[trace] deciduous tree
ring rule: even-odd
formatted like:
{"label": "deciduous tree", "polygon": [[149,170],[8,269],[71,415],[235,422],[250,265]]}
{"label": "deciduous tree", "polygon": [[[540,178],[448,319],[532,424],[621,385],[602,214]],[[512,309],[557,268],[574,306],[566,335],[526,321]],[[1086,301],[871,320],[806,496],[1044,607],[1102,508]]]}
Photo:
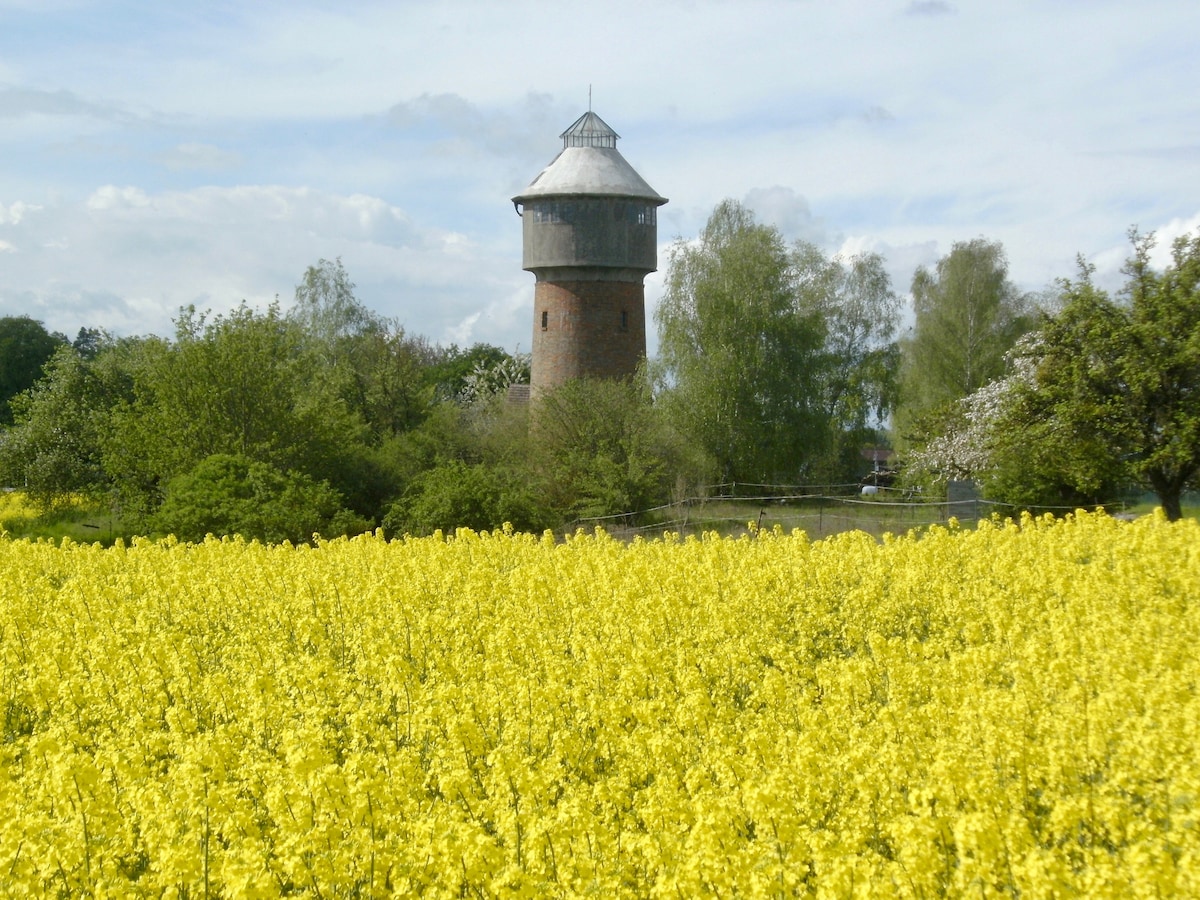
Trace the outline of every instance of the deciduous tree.
{"label": "deciduous tree", "polygon": [[877,444],[884,423],[895,404],[900,350],[895,339],[901,307],[886,270],[883,257],[873,252],[829,259],[813,245],[798,244],[792,252],[798,299],[803,308],[814,310],[822,319],[822,351],[813,370],[820,388],[820,398],[830,429],[828,457],[823,475],[832,480],[858,477],[864,462],[860,452],[865,444]]}
{"label": "deciduous tree", "polygon": [[71,346],[63,344],[45,365],[45,375],[33,388],[13,399],[15,423],[0,441],[0,477],[6,484],[23,487],[36,501],[50,507],[74,494],[98,494],[110,488],[112,482],[104,465],[104,446],[113,410],[132,397],[132,369],[141,352],[142,340],[131,338],[116,340],[103,338],[84,356]]}
{"label": "deciduous tree", "polygon": [[912,280],[915,320],[912,332],[901,343],[900,401],[896,424],[899,437],[908,438],[925,415],[940,416],[939,410],[964,397],[1004,374],[1005,355],[1019,337],[1034,326],[1030,301],[1008,278],[1007,260],[1001,243],[980,238],[955,244],[933,271],[920,267]]}
{"label": "deciduous tree", "polygon": [[1032,506],[1111,501],[1122,483],[1137,482],[1157,495],[1169,520],[1181,517],[1181,494],[1200,474],[1200,236],[1182,237],[1173,244],[1171,263],[1160,273],[1149,262],[1154,237],[1131,232],[1133,253],[1124,270],[1128,279],[1116,300],[1092,283],[1093,268],[1081,261],[1078,279],[1062,281],[1059,312],[1044,316],[1039,328],[1015,348],[1011,373],[975,392],[961,404],[961,415],[922,455],[923,464],[949,475],[968,475],[981,481],[991,498]]}
{"label": "deciduous tree", "polygon": [[861,444],[876,442],[876,430],[894,407],[898,352],[895,336],[901,308],[880,255],[871,253],[829,258],[816,245],[799,243],[789,249],[776,229],[756,223],[751,213],[736,202],[726,200],[716,208],[697,242],[678,242],[671,251],[665,296],[657,311],[664,404],[683,432],[715,459],[721,476],[728,480],[794,482],[803,478],[845,477],[862,465]]}
{"label": "deciduous tree", "polygon": [[1149,259],[1155,236],[1141,234],[1130,231],[1133,253],[1123,270],[1128,279],[1116,301],[1092,283],[1090,269],[1082,264],[1079,279],[1063,283],[1063,309],[1042,327],[1036,381],[1024,404],[1007,423],[1011,428],[1052,424],[1060,442],[1091,448],[1090,460],[1063,454],[1075,464],[1063,466],[1064,474],[1075,483],[1084,483],[1094,471],[1118,467],[1156,494],[1169,520],[1181,517],[1181,494],[1200,474],[1200,235],[1182,237],[1173,242],[1171,263],[1159,273]]}
{"label": "deciduous tree", "polygon": [[591,518],[641,512],[669,501],[676,480],[694,483],[708,461],[685,444],[654,407],[647,379],[641,375],[629,380],[574,379],[539,397],[531,414],[534,453],[530,456],[530,470],[550,504],[564,519]]}
{"label": "deciduous tree", "polygon": [[1092,436],[1066,430],[1065,423],[1052,413],[1053,401],[1047,392],[1037,390],[1038,367],[1044,354],[1041,333],[1031,332],[1020,339],[1009,354],[1009,372],[943,410],[941,433],[913,451],[907,460],[906,477],[913,483],[959,479],[975,480],[987,498],[1018,507],[1061,510],[1113,502],[1119,496],[1123,482],[1120,463]]}
{"label": "deciduous tree", "polygon": [[7,316],[0,319],[0,426],[13,424],[13,413],[10,402],[18,394],[31,388],[42,375],[43,368],[58,348],[66,343],[66,339],[62,334],[48,332],[42,323],[27,316]]}
{"label": "deciduous tree", "polygon": [[337,348],[342,339],[356,337],[362,333],[385,328],[381,318],[363,305],[354,294],[355,286],[339,257],[333,261],[322,259],[316,265],[307,267],[301,282],[295,289],[295,303],[288,316],[300,324],[307,333],[331,348]]}
{"label": "deciduous tree", "polygon": [[828,429],[817,376],[823,337],[821,315],[798,301],[792,257],[777,229],[756,223],[750,211],[734,201],[724,201],[713,212],[697,242],[678,241],[671,250],[664,297],[656,311],[665,405],[683,433],[713,457],[722,479],[744,481],[796,481],[826,448]]}
{"label": "deciduous tree", "polygon": [[315,533],[330,535],[363,532],[369,524],[344,508],[341,495],[328,484],[298,472],[280,471],[266,463],[253,461],[239,455],[217,454],[204,460],[191,471],[171,479],[166,487],[164,501],[150,520],[154,529],[190,541],[201,541],[209,534],[220,536],[236,534],[269,542],[301,543],[310,540]]}
{"label": "deciduous tree", "polygon": [[322,390],[337,395],[366,422],[376,444],[417,426],[423,421],[435,399],[436,386],[430,381],[440,353],[422,337],[408,334],[401,324],[367,309],[355,295],[355,287],[340,258],[333,261],[323,259],[307,269],[295,292],[295,303],[286,316],[288,321],[299,326],[307,350],[315,364],[310,376],[313,382],[322,382]]}
{"label": "deciduous tree", "polygon": [[243,305],[230,313],[208,318],[192,309],[181,310],[174,343],[159,339],[146,341],[133,371],[132,399],[115,410],[105,449],[105,470],[120,486],[130,511],[152,512],[169,480],[193,470],[203,459],[218,454],[234,455],[316,478],[331,478],[342,473],[347,455],[362,443],[364,429],[357,415],[328,391],[328,383],[313,376],[320,363],[311,356],[300,327],[284,318],[275,304],[261,314]]}

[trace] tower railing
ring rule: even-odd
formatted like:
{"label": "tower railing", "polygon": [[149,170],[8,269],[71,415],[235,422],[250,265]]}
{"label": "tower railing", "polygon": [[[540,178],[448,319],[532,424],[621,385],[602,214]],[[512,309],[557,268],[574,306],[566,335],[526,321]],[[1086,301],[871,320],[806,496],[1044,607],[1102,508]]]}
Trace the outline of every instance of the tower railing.
{"label": "tower railing", "polygon": [[617,136],[610,132],[606,133],[602,132],[593,131],[564,135],[564,147],[591,147],[615,149]]}

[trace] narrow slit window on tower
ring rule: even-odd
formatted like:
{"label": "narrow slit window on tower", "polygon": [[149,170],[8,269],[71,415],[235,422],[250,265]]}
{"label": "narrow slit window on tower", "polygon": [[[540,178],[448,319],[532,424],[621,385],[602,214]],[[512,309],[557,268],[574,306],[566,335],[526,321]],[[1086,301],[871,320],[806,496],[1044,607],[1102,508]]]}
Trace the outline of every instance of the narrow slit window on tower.
{"label": "narrow slit window on tower", "polygon": [[628,331],[628,311],[622,309],[620,319],[620,331]]}
{"label": "narrow slit window on tower", "polygon": [[548,311],[543,310],[541,314],[541,329],[544,331],[548,329]]}

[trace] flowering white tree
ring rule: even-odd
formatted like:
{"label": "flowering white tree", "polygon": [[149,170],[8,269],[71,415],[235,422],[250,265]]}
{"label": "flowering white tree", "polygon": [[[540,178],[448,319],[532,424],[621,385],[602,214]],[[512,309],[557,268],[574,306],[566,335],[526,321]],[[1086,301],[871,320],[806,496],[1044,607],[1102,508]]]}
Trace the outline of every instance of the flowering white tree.
{"label": "flowering white tree", "polygon": [[527,353],[517,353],[490,364],[482,361],[476,362],[471,372],[464,377],[463,384],[457,399],[465,406],[470,406],[505,393],[512,384],[529,384],[531,356]]}
{"label": "flowering white tree", "polygon": [[1030,333],[1021,338],[1006,355],[1008,375],[990,381],[971,394],[957,401],[954,414],[946,431],[931,440],[908,459],[908,469],[910,473],[937,481],[980,478],[994,466],[993,456],[998,436],[1006,415],[1012,412],[1021,388],[1034,389],[1039,353],[1037,333]]}
{"label": "flowering white tree", "polygon": [[1200,393],[1200,235],[1179,238],[1172,247],[1172,262],[1160,273],[1149,265],[1153,236],[1130,232],[1134,252],[1123,270],[1129,279],[1114,300],[1091,282],[1093,267],[1081,259],[1078,280],[1061,282],[1059,311],[1043,320],[1035,338],[1017,347],[1009,358],[1010,373],[966,398],[939,437],[926,443],[911,464],[915,474],[975,478],[989,498],[1025,506],[1106,505],[1120,498],[1122,490],[1134,484],[1157,494],[1168,520],[1182,517],[1182,491],[1200,482],[1200,415],[1196,400]]}

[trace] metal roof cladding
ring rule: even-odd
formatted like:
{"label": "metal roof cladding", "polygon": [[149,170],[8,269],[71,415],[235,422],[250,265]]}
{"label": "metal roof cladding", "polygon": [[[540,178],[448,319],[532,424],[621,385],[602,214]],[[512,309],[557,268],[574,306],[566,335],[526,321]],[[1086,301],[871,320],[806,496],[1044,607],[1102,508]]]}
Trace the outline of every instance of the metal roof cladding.
{"label": "metal roof cladding", "polygon": [[555,158],[530,184],[522,193],[513,198],[514,204],[544,197],[595,195],[644,199],[661,206],[667,202],[633,168],[615,148],[619,135],[598,116],[589,110],[560,135],[564,143],[563,148]]}

